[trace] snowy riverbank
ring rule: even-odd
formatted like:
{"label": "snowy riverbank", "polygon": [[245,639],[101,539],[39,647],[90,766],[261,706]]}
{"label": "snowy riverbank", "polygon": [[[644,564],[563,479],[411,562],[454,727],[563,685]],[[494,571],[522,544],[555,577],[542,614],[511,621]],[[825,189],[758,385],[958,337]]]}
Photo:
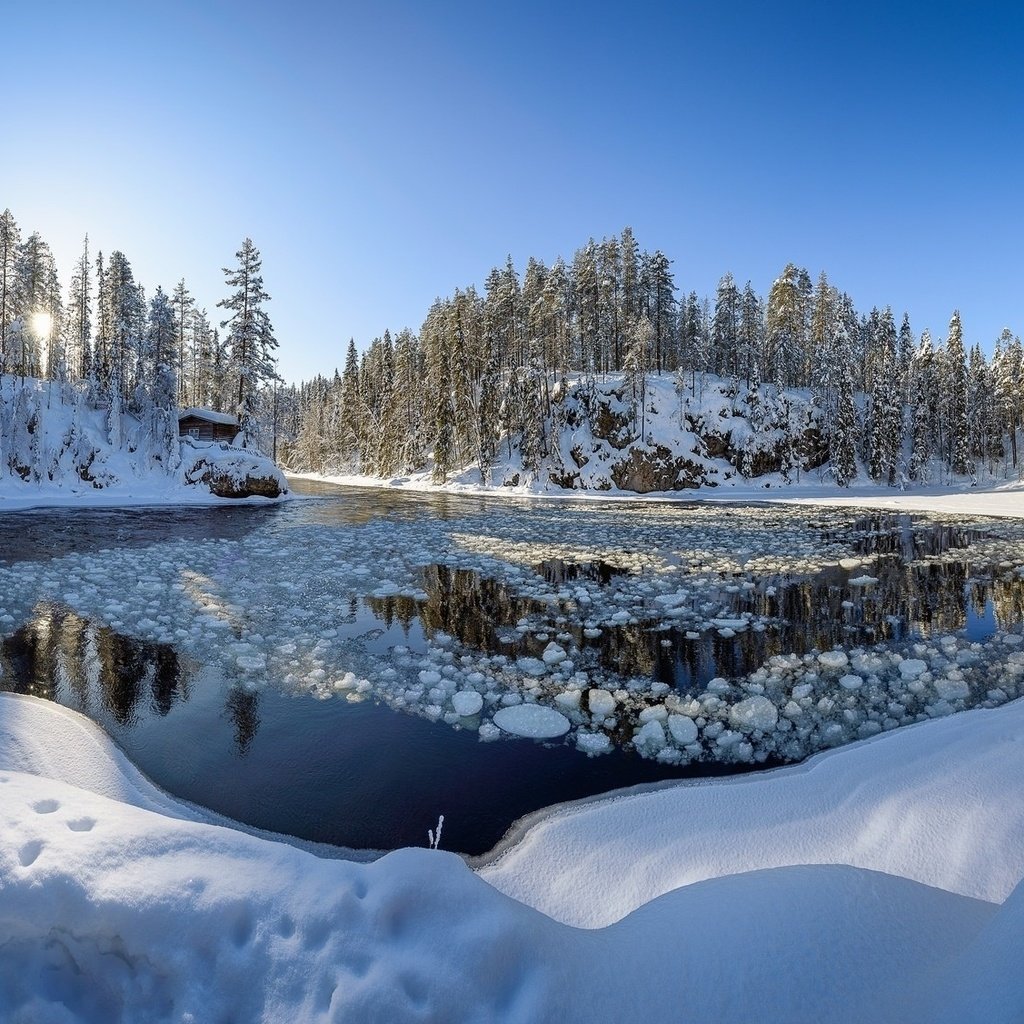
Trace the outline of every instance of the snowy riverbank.
{"label": "snowy riverbank", "polygon": [[666,502],[716,502],[742,504],[760,502],[857,507],[897,511],[929,511],[955,514],[1024,517],[1024,482],[1014,481],[969,485],[922,487],[903,491],[879,485],[866,484],[844,488],[810,479],[800,483],[751,486],[748,481],[739,481],[733,486],[726,484],[714,489],[656,492],[641,495],[616,489],[605,491],[566,490],[553,485],[535,486],[528,485],[487,487],[467,480],[454,481],[441,485],[433,484],[428,473],[405,477],[385,478],[339,474],[289,473],[289,478],[352,487],[374,488],[518,500],[531,499],[635,503]]}
{"label": "snowy riverbank", "polygon": [[273,462],[258,452],[218,443],[204,443],[180,437],[175,409],[148,406],[134,414],[91,401],[85,390],[44,380],[0,375],[0,512],[45,507],[99,507],[203,505],[257,496],[278,497],[288,490],[283,476]]}
{"label": "snowy riverbank", "polygon": [[[426,850],[401,850],[369,865],[321,859],[290,846],[195,820],[195,813],[145,783],[97,728],[65,710],[30,698],[1,695],[0,708],[0,929],[7,938],[0,968],[0,1013],[11,1022],[201,1021],[229,1016],[238,1021],[614,1021],[630,1017],[645,1021],[1004,1021],[1019,1020],[1024,998],[1014,952],[1024,921],[1024,815],[1024,703],[965,713],[818,756],[805,765],[755,776],[627,794],[564,809],[536,824],[501,860],[476,874],[454,855]],[[608,971],[636,983],[609,983]]]}

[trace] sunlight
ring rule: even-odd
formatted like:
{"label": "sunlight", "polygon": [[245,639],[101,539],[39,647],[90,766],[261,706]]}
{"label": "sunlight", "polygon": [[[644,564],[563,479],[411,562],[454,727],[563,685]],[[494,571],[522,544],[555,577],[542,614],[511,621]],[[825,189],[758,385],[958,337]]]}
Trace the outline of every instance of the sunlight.
{"label": "sunlight", "polygon": [[49,339],[53,324],[53,318],[48,312],[42,311],[36,311],[31,314],[30,318],[31,328],[34,334],[40,337]]}

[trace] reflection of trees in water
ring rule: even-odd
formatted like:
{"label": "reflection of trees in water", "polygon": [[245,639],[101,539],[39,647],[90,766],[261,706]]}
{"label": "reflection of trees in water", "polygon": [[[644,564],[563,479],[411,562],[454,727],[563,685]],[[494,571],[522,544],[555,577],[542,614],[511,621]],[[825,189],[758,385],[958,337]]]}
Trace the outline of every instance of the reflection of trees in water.
{"label": "reflection of trees in water", "polygon": [[[389,626],[398,621],[407,632],[417,618],[428,637],[440,631],[454,636],[464,647],[481,652],[539,656],[547,642],[528,634],[508,643],[510,631],[523,617],[532,617],[537,629],[570,633],[583,653],[578,667],[603,669],[626,676],[644,676],[683,686],[698,685],[717,675],[738,676],[751,672],[773,655],[899,641],[910,635],[948,634],[966,628],[970,612],[982,617],[991,604],[998,627],[1024,622],[1024,580],[975,578],[968,560],[905,561],[902,555],[938,554],[970,543],[969,531],[943,527],[929,540],[920,534],[902,535],[882,547],[893,552],[847,573],[837,567],[805,578],[769,577],[754,580],[754,589],[731,593],[725,589],[743,578],[725,579],[717,591],[702,590],[691,599],[692,620],[658,629],[658,614],[652,606],[650,621],[620,626],[605,626],[597,639],[585,639],[579,614],[560,606],[514,595],[507,584],[471,571],[431,565],[423,574],[424,601],[401,597],[368,599],[369,608]],[[748,629],[723,638],[716,630],[704,630],[696,640],[684,634],[706,616],[699,609],[712,598],[737,618],[745,613],[768,621],[763,631]],[[868,574],[878,581],[867,586],[851,586],[850,579]],[[570,621],[555,626],[549,619],[561,613]]]}
{"label": "reflection of trees in water", "polygon": [[422,585],[428,596],[425,602],[406,597],[368,598],[367,605],[389,628],[397,621],[407,633],[414,620],[418,619],[429,637],[440,631],[456,637],[465,647],[492,652],[503,648],[498,632],[516,624],[519,619],[548,608],[535,600],[514,596],[503,582],[480,576],[476,571],[450,568],[442,565],[433,565],[424,570]]}
{"label": "reflection of trees in water", "polygon": [[[32,618],[14,634],[0,642],[0,688],[65,703],[95,716],[101,710],[122,727],[132,727],[148,712],[165,718],[177,703],[189,700],[193,670],[184,664],[173,647],[131,638],[106,627],[100,627],[65,607],[42,602],[34,608]],[[235,741],[239,754],[247,753],[260,726],[259,695],[233,687],[226,698],[224,714],[233,723]]]}
{"label": "reflection of trees in water", "polygon": [[66,702],[86,710],[102,707],[122,726],[136,722],[143,701],[148,699],[150,709],[164,717],[177,702],[188,699],[189,677],[173,647],[130,638],[105,627],[99,627],[67,608],[43,603],[35,607],[32,618],[14,634],[0,642],[0,664],[4,669],[0,684],[5,689]]}
{"label": "reflection of trees in water", "polygon": [[261,719],[259,714],[260,700],[258,692],[245,690],[234,686],[229,692],[225,705],[224,714],[233,722],[234,728],[235,743],[239,754],[243,756],[247,753],[260,727]]}

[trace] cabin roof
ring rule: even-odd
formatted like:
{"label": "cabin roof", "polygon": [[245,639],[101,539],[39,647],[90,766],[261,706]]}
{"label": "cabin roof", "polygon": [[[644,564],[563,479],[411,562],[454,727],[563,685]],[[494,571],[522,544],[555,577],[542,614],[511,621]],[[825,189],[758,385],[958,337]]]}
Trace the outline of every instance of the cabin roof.
{"label": "cabin roof", "polygon": [[238,418],[231,414],[216,412],[209,409],[192,407],[194,408],[183,409],[178,412],[178,420],[193,418],[216,424],[238,427]]}

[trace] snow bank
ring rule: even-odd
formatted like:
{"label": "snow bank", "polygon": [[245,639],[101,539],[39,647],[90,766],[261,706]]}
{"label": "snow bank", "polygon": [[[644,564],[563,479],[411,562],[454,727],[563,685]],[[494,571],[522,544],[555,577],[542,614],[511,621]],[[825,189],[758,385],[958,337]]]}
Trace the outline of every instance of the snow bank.
{"label": "snow bank", "polygon": [[[1019,705],[961,716],[956,737],[944,720],[819,758],[806,770],[788,770],[741,782],[683,787],[585,805],[532,829],[524,842],[481,877],[452,855],[424,849],[397,851],[368,866],[320,859],[292,847],[157,811],[155,793],[88,724],[67,751],[39,740],[48,718],[58,738],[73,737],[74,714],[26,697],[0,699],[5,758],[0,774],[0,1019],[14,1023],[252,1022],[586,1022],[623,1020],[733,1022],[1016,1020],[1024,991],[1013,957],[1024,922],[1024,888],[1000,905],[891,874],[827,862],[845,828],[852,855],[894,846],[890,867],[926,865],[957,889],[974,876],[990,897],[1005,898],[1022,849],[1020,819],[1022,713]],[[528,896],[555,886],[575,917],[593,924],[634,903],[636,910],[614,923],[584,931],[562,924],[492,888],[513,876],[530,881]],[[14,767],[67,774],[76,764],[107,794],[121,793],[135,805]],[[706,866],[706,879],[658,896],[669,860],[685,875],[696,860]],[[792,866],[766,868],[772,844],[792,834]],[[577,839],[574,863],[556,836]]]}
{"label": "snow bank", "polygon": [[[1001,903],[1024,876],[1024,700],[993,710],[978,710],[912,727],[820,755],[800,765],[753,775],[669,785],[640,793],[572,805],[539,821],[501,858],[481,869],[481,875],[503,892],[563,922],[582,927],[604,927],[672,889],[728,874],[800,864],[845,864],[904,877],[957,894]],[[595,879],[616,880],[595,899]]]}
{"label": "snow bank", "polygon": [[[0,377],[0,511],[48,505],[97,506],[152,504],[208,503],[222,497],[277,496],[288,492],[285,478],[269,459],[255,452],[246,452],[223,445],[192,445],[179,443],[176,424],[156,409],[138,417],[122,411],[112,418],[108,409],[93,407],[83,392],[57,383],[6,376]],[[256,486],[244,487],[246,481],[258,481]]]}
{"label": "snow bank", "polygon": [[[475,463],[461,469],[440,486],[434,482],[432,467],[397,477],[378,477],[342,472],[295,472],[296,477],[344,485],[515,497],[545,497],[599,500],[822,501],[852,506],[975,514],[1019,516],[1024,513],[1024,480],[1012,479],[977,481],[966,475],[950,480],[948,470],[937,463],[929,468],[929,480],[948,480],[941,486],[904,481],[907,492],[871,480],[863,467],[849,488],[835,485],[828,464],[828,445],[819,427],[819,411],[807,389],[785,389],[776,397],[774,387],[762,387],[761,414],[768,395],[774,410],[756,431],[749,426],[749,393],[744,385],[707,374],[697,395],[678,393],[671,375],[647,377],[647,407],[643,435],[630,416],[626,382],[620,373],[590,385],[581,376],[572,374],[561,427],[552,427],[550,454],[536,471],[525,470],[517,444],[499,446],[499,461],[484,475]],[[1017,468],[1004,471],[1019,476]]]}

